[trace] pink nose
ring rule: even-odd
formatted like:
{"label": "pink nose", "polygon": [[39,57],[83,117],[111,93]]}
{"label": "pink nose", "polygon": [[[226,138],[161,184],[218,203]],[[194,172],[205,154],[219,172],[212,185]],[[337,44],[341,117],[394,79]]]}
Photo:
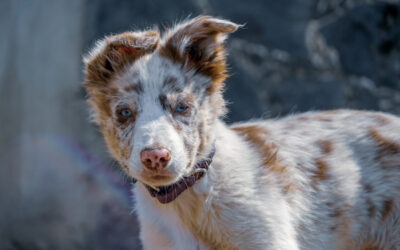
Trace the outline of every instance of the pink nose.
{"label": "pink nose", "polygon": [[170,153],[167,149],[163,148],[158,148],[154,149],[145,149],[140,152],[141,161],[145,166],[147,168],[152,170],[161,169],[165,168],[167,165],[170,159]]}

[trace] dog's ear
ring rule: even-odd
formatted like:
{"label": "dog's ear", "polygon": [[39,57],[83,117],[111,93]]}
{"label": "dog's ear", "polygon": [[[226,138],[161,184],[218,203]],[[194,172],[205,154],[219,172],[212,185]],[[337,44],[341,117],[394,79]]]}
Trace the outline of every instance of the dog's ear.
{"label": "dog's ear", "polygon": [[109,96],[113,94],[113,89],[108,88],[109,81],[119,72],[130,65],[141,56],[152,52],[157,48],[159,41],[159,31],[144,31],[142,32],[128,32],[108,37],[98,42],[94,49],[84,58],[85,68],[85,80],[84,84],[89,96],[89,102],[95,110],[98,117],[104,115],[111,116],[111,110],[109,106]]}
{"label": "dog's ear", "polygon": [[173,29],[167,32],[163,39],[160,50],[160,55],[168,58],[175,62],[179,63],[188,69],[207,76],[211,78],[212,84],[207,88],[210,93],[217,91],[227,77],[226,70],[226,61],[223,43],[227,35],[237,30],[240,25],[238,25],[229,21],[205,16],[201,16],[178,25]]}
{"label": "dog's ear", "polygon": [[136,32],[128,32],[108,37],[98,42],[95,48],[84,58],[85,68],[85,75],[86,81],[85,85],[89,87],[92,85],[103,85],[107,84],[114,74],[122,70],[141,56],[145,54],[153,52],[157,48],[159,40],[159,31],[152,31]]}

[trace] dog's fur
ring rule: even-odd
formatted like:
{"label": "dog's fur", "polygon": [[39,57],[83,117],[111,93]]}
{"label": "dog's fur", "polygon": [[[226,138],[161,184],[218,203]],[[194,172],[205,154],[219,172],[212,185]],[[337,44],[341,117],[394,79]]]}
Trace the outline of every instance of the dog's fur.
{"label": "dog's fur", "polygon": [[[392,115],[380,113],[344,110],[310,112],[281,119],[243,123],[227,126],[221,119],[226,110],[222,96],[223,82],[227,76],[223,43],[227,34],[235,31],[239,26],[229,21],[203,16],[186,21],[167,31],[161,38],[157,30],[130,32],[108,37],[98,43],[95,49],[85,58],[86,70],[85,86],[90,97],[89,101],[111,153],[129,175],[138,180],[134,188],[136,207],[141,229],[140,236],[145,249],[387,249],[400,249],[400,119]],[[205,176],[170,203],[162,204],[150,196],[144,185],[157,186],[171,184],[192,173],[195,164],[207,156],[215,144],[215,156]],[[165,147],[171,152],[171,161],[163,172],[149,172],[140,161],[140,151],[149,147]],[[182,103],[189,108],[184,112],[176,113],[175,106]],[[128,108],[133,112],[131,117],[122,117],[119,111]]]}

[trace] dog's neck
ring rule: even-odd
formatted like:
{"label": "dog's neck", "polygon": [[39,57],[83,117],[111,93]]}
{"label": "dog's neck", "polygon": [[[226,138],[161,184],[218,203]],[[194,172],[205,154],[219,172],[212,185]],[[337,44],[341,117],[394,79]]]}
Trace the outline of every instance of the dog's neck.
{"label": "dog's neck", "polygon": [[[210,131],[209,135],[210,141],[203,155],[208,156],[215,145],[215,154],[205,176],[190,188],[186,190],[175,200],[168,204],[161,204],[154,198],[150,195],[144,185],[140,183],[136,184],[142,186],[139,189],[143,196],[149,199],[162,209],[165,205],[184,204],[186,199],[192,195],[199,196],[195,199],[204,199],[204,202],[209,202],[211,197],[217,194],[223,195],[223,191],[229,191],[229,192],[233,191],[235,187],[240,187],[236,184],[248,180],[245,178],[242,180],[238,179],[238,176],[246,176],[246,172],[252,172],[245,169],[250,163],[259,160],[254,150],[244,139],[231,129],[222,121],[218,119],[213,126],[213,131]],[[229,190],[226,190],[221,187],[229,185]],[[218,192],[209,193],[211,189],[218,190]]]}

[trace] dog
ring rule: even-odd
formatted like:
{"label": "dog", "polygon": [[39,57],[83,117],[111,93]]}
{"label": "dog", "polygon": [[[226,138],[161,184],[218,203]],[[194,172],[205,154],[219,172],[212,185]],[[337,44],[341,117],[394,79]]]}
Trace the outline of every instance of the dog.
{"label": "dog", "polygon": [[222,119],[227,110],[222,94],[227,73],[224,39],[241,26],[229,21],[207,16],[200,16],[180,23],[169,29],[161,36],[158,30],[127,32],[106,37],[85,57],[85,86],[94,119],[99,126],[111,153],[126,173],[137,181],[133,188],[137,214],[140,224],[140,238],[145,249],[271,249],[276,250],[319,249],[400,249],[400,118],[393,115],[377,112],[338,110],[291,115],[285,118],[245,122],[228,126]]}

